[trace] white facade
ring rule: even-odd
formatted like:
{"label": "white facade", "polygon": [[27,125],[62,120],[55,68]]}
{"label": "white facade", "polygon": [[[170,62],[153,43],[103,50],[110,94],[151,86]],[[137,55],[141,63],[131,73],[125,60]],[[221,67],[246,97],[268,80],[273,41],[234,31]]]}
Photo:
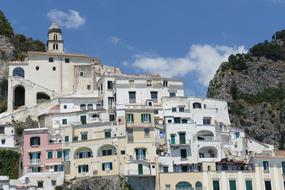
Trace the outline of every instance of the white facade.
{"label": "white facade", "polygon": [[0,148],[11,148],[15,147],[15,127],[12,125],[0,125]]}

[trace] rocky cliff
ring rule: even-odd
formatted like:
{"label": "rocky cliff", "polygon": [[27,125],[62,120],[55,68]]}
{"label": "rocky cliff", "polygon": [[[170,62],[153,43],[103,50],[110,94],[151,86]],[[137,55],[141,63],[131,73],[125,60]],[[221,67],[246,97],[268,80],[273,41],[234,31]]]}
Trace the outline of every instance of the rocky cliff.
{"label": "rocky cliff", "polygon": [[215,98],[225,100],[229,102],[229,106],[230,118],[233,126],[237,127],[244,128],[247,134],[248,135],[260,141],[273,144],[280,149],[284,149],[285,139],[285,30],[274,33],[271,41],[267,41],[258,44],[252,47],[247,54],[243,54],[231,55],[227,62],[222,63],[220,67],[217,71],[213,79],[209,84],[207,96],[211,98]]}
{"label": "rocky cliff", "polygon": [[38,40],[34,40],[21,34],[16,34],[2,11],[0,9],[0,112],[2,112],[6,110],[7,88],[7,81],[8,71],[7,64],[9,61],[18,60],[22,60],[26,57],[27,53],[27,51],[45,51],[45,44]]}

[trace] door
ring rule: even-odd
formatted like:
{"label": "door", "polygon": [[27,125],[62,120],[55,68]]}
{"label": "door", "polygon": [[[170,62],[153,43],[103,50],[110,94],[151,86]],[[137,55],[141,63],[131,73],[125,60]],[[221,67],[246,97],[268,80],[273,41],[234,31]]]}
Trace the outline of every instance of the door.
{"label": "door", "polygon": [[141,175],[143,174],[143,165],[142,164],[138,164],[138,174]]}

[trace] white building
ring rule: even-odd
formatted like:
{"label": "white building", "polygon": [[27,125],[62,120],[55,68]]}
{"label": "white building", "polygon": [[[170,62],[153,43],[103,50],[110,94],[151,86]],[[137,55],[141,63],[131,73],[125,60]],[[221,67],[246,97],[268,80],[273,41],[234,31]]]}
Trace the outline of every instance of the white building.
{"label": "white building", "polygon": [[15,127],[12,125],[0,125],[0,148],[10,148],[15,147]]}

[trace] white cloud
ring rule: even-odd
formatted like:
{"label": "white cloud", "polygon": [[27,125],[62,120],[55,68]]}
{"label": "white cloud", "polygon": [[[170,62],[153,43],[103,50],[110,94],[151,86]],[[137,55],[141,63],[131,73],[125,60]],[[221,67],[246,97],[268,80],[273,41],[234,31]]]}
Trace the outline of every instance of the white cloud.
{"label": "white cloud", "polygon": [[188,74],[196,72],[198,76],[198,82],[205,86],[208,86],[209,82],[213,77],[216,71],[222,62],[227,60],[229,55],[239,53],[243,53],[247,51],[244,46],[235,47],[231,47],[222,45],[213,46],[205,44],[204,45],[196,44],[192,45],[188,53],[183,57],[166,57],[143,55],[137,55],[134,61],[131,65],[144,71],[150,73],[158,73],[163,76],[170,77],[176,77],[180,76],[182,77]]}
{"label": "white cloud", "polygon": [[121,39],[117,36],[112,36],[111,35],[110,40],[111,43],[116,45],[121,43]]}
{"label": "white cloud", "polygon": [[60,26],[67,28],[71,28],[76,29],[85,24],[86,19],[84,17],[80,16],[79,12],[71,9],[67,11],[66,12],[61,10],[55,9],[51,9],[47,14],[48,18],[53,22],[57,22]]}

